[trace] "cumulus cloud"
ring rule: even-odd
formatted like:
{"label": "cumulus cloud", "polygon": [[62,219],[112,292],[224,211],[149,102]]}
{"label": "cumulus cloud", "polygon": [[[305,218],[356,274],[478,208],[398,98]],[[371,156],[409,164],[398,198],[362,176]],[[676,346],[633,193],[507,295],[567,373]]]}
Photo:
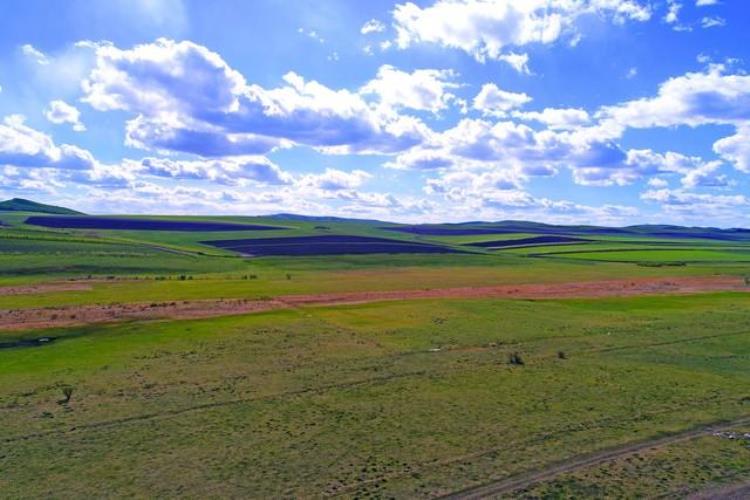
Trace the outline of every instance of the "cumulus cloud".
{"label": "cumulus cloud", "polygon": [[578,220],[586,220],[604,224],[620,223],[627,218],[637,215],[638,211],[633,207],[618,205],[591,206],[563,200],[555,200],[544,197],[537,197],[521,188],[521,182],[513,171],[489,171],[484,173],[461,172],[449,172],[441,177],[429,180],[425,189],[428,194],[443,197],[456,213],[450,218],[477,219],[543,219],[553,222],[568,223]]}
{"label": "cumulus cloud", "polygon": [[719,194],[690,192],[683,189],[664,189],[650,189],[641,194],[641,199],[645,201],[659,204],[664,214],[686,220],[695,219],[702,221],[708,220],[717,221],[727,221],[734,223],[738,218],[739,211],[746,210],[750,202],[746,196],[739,194]]}
{"label": "cumulus cloud", "polygon": [[390,65],[384,65],[379,68],[375,78],[362,87],[360,91],[363,95],[375,95],[380,103],[390,108],[397,108],[401,107],[436,113],[447,108],[456,97],[449,90],[460,86],[452,81],[458,76],[453,70],[419,69],[410,73],[402,71]]}
{"label": "cumulus cloud", "polygon": [[635,0],[589,0],[558,2],[553,3],[545,0],[438,0],[428,7],[421,7],[411,2],[396,5],[392,15],[396,32],[396,44],[402,49],[418,43],[433,43],[445,47],[463,50],[481,62],[491,59],[500,60],[508,55],[507,47],[521,47],[534,43],[548,44],[556,41],[566,33],[574,33],[577,19],[588,14],[601,14],[617,22],[623,22],[627,20],[644,21],[652,16],[649,6]]}
{"label": "cumulus cloud", "polygon": [[585,110],[577,108],[546,108],[541,111],[530,111],[526,112],[518,111],[513,111],[512,116],[519,119],[527,121],[535,121],[541,123],[554,130],[565,130],[578,128],[589,124],[591,119],[589,115]]}
{"label": "cumulus cloud", "polygon": [[87,169],[92,167],[95,161],[92,155],[87,151],[75,146],[66,144],[56,145],[50,136],[26,126],[24,117],[19,115],[11,115],[6,117],[0,125],[0,165],[9,165],[18,167],[39,168],[76,169]]}
{"label": "cumulus cloud", "polygon": [[717,173],[722,164],[720,161],[712,161],[702,165],[685,173],[682,182],[683,187],[690,189],[701,187],[727,187],[734,184],[726,175]]}
{"label": "cumulus cloud", "polygon": [[46,117],[51,123],[58,124],[70,124],[74,131],[81,132],[86,130],[85,126],[80,120],[80,112],[78,109],[62,100],[53,100],[45,112]]}
{"label": "cumulus cloud", "polygon": [[603,107],[597,117],[604,120],[610,119],[619,124],[634,128],[665,127],[680,125],[698,126],[708,124],[734,124],[750,118],[750,76],[739,74],[724,74],[725,67],[721,65],[712,65],[708,72],[688,73],[682,76],[672,78],[661,84],[656,97],[639,99],[614,106]]}
{"label": "cumulus cloud", "polygon": [[739,171],[746,173],[750,173],[750,124],[744,124],[738,127],[736,134],[719,140],[713,146],[714,151],[722,157],[733,164]]}
{"label": "cumulus cloud", "polygon": [[736,128],[736,134],[719,140],[714,144],[713,150],[743,172],[750,172],[750,149],[746,146],[749,135],[747,123],[750,118],[750,76],[743,74],[725,74],[726,66],[719,64],[712,64],[706,72],[692,73],[670,79],[660,86],[657,96],[631,101],[614,106],[603,107],[596,116],[613,135],[620,135],[626,128],[642,128],[667,127],[683,125],[694,127],[705,125],[730,125]]}
{"label": "cumulus cloud", "polygon": [[222,184],[235,185],[244,180],[248,180],[269,185],[286,185],[292,183],[292,176],[264,157],[236,157],[229,159],[195,160],[175,160],[163,158],[145,158],[138,162],[130,162],[131,169],[149,175],[175,179],[198,180],[205,180]]}
{"label": "cumulus cloud", "polygon": [[473,101],[473,108],[481,112],[485,115],[503,116],[509,111],[519,108],[532,101],[531,97],[524,93],[519,93],[502,90],[495,83],[488,83],[483,85],[480,91],[475,97]]}
{"label": "cumulus cloud", "polygon": [[124,50],[108,44],[96,48],[96,66],[84,83],[85,101],[98,110],[123,110],[136,115],[127,125],[127,144],[147,149],[186,152],[207,156],[262,154],[276,148],[297,144],[323,148],[336,148],[343,152],[391,152],[403,150],[422,141],[428,129],[419,119],[398,114],[391,109],[370,106],[359,94],[345,90],[335,90],[291,72],[284,76],[284,85],[270,90],[248,82],[217,54],[195,43],[160,39],[155,42]]}
{"label": "cumulus cloud", "polygon": [[302,177],[298,184],[303,186],[312,187],[325,191],[334,191],[353,190],[358,188],[366,181],[371,178],[370,174],[362,170],[356,170],[349,172],[336,169],[327,168],[323,173],[317,174],[310,174]]}

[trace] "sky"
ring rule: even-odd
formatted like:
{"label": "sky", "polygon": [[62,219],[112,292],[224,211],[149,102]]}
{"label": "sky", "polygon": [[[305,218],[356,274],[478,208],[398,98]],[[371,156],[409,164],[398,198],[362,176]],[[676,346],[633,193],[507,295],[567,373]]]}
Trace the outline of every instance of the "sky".
{"label": "sky", "polygon": [[620,225],[647,223],[750,227],[750,3],[743,0],[427,0],[423,1],[339,0],[68,0],[0,0],[0,198],[21,197],[95,213],[205,214],[254,215],[284,212],[414,222],[521,219],[557,223]]}

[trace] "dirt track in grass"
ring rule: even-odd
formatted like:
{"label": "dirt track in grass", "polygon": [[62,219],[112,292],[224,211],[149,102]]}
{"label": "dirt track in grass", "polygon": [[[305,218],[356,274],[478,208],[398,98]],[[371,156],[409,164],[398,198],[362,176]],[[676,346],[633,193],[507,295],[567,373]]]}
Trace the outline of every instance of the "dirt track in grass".
{"label": "dirt track in grass", "polygon": [[645,295],[686,294],[722,291],[750,291],[750,287],[740,277],[720,276],[705,277],[649,278],[585,282],[507,285],[495,286],[337,293],[282,296],[266,300],[250,299],[231,299],[176,301],[147,303],[127,303],[5,310],[0,310],[0,330],[35,329],[132,320],[204,318],[262,312],[308,306],[359,304],[384,301],[422,299],[475,299],[492,298],[515,299],[547,299],[621,297]]}
{"label": "dirt track in grass", "polygon": [[[734,421],[722,422],[701,426],[655,439],[634,443],[612,448],[595,453],[573,458],[541,470],[529,472],[470,488],[442,497],[443,499],[458,500],[469,500],[489,498],[499,498],[509,494],[511,498],[517,496],[513,492],[518,492],[534,484],[553,479],[561,474],[573,472],[585,468],[590,467],[642,451],[652,449],[733,428],[739,425],[747,425],[750,421],[749,417],[743,417]],[[735,485],[735,491],[727,489],[729,493],[748,491],[746,482],[744,485]],[[736,498],[731,496],[709,496],[700,498]],[[714,493],[720,493],[721,489],[717,489]]]}
{"label": "dirt track in grass", "polygon": [[59,283],[49,283],[33,285],[11,286],[4,286],[0,287],[0,296],[22,295],[74,291],[84,291],[92,289],[89,284],[69,282],[61,282]]}

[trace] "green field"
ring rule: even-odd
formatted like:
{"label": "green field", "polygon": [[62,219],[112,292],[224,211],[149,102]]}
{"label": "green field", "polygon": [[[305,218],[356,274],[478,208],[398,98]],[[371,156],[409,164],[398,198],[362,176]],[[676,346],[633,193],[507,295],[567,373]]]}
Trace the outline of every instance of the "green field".
{"label": "green field", "polygon": [[[157,319],[29,330],[0,330],[0,496],[10,498],[103,496],[141,497],[431,498],[550,467],[579,456],[661,438],[714,423],[750,419],[750,293],[734,292],[567,299],[422,299],[291,309],[204,319]],[[668,249],[642,237],[607,239],[585,244],[441,255],[374,255],[250,258],[200,244],[204,240],[261,236],[245,234],[144,231],[50,230],[23,225],[23,214],[0,215],[7,227],[0,228],[0,285],[4,288],[73,283],[82,287],[68,291],[32,290],[0,294],[0,311],[54,307],[230,298],[257,299],[297,294],[418,289],[750,274],[745,243],[670,239]],[[527,485],[511,495],[530,498],[631,497],[678,496],[749,479],[750,445],[709,434],[617,457]],[[286,226],[274,235],[353,234],[458,244],[497,239],[493,236],[429,237],[388,232],[371,223],[319,222],[290,220],[226,218]],[[18,342],[44,337],[53,339],[38,347],[20,347]]]}

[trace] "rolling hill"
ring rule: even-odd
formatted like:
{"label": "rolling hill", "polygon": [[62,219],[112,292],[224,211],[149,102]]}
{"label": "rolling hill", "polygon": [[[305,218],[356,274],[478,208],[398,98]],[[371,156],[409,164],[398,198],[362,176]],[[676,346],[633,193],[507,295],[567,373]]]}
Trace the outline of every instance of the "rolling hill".
{"label": "rolling hill", "polygon": [[30,200],[19,198],[15,198],[0,202],[0,211],[9,212],[27,212],[51,214],[72,215],[82,215],[84,213],[63,207],[38,203]]}

